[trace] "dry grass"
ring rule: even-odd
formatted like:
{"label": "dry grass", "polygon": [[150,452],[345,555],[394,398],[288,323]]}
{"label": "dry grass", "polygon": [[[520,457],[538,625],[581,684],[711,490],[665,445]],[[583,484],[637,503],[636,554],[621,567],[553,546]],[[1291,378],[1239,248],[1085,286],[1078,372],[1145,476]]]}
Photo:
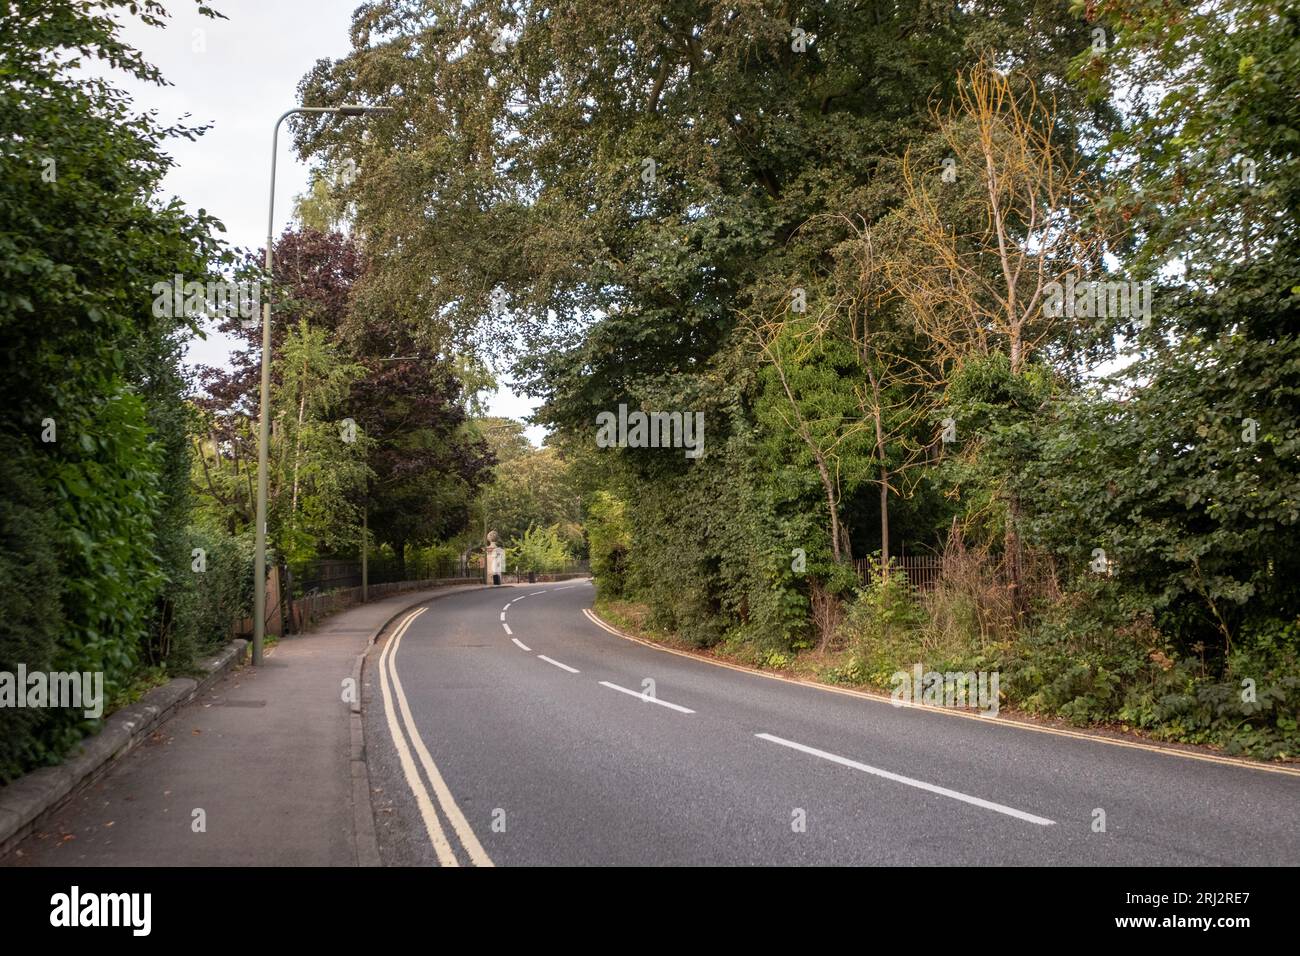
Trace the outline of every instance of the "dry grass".
{"label": "dry grass", "polygon": [[944,552],[943,572],[935,588],[922,594],[920,601],[928,619],[923,642],[927,649],[976,644],[982,649],[1014,639],[1025,622],[1019,608],[1039,600],[1060,601],[1061,595],[1056,570],[1050,559],[1033,553],[1026,555],[1022,565],[1020,596],[1014,593],[1011,575],[1003,560],[992,556],[989,546],[969,547],[959,526],[954,525]]}
{"label": "dry grass", "polygon": [[821,652],[833,652],[842,648],[844,641],[841,626],[843,615],[843,605],[839,598],[825,589],[818,581],[813,580],[810,585],[811,623],[818,637],[817,650]]}

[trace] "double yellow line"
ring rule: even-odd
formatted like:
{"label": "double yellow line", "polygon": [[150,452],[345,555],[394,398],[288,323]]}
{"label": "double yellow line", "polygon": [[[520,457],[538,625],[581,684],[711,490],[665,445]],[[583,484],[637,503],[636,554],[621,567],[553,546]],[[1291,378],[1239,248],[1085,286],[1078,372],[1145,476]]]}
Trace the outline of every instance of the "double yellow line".
{"label": "double yellow line", "polygon": [[[494,866],[459,808],[422,739],[415,724],[395,666],[395,654],[403,636],[413,621],[428,609],[422,607],[412,612],[403,619],[380,655],[379,663],[381,688],[388,727],[407,783],[415,797],[427,832],[440,864],[444,866],[460,866],[459,861],[440,820],[435,805],[449,822],[473,866]],[[420,776],[421,766],[432,790],[432,796]],[[419,761],[419,768],[412,754],[412,746]]]}

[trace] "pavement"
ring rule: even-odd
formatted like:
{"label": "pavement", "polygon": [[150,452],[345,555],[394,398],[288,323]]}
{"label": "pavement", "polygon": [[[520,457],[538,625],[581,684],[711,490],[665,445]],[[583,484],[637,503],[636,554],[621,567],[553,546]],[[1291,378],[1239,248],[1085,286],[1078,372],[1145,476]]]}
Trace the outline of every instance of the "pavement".
{"label": "pavement", "polygon": [[901,865],[1295,865],[1300,862],[1300,775],[1071,734],[1025,729],[1008,722],[916,709],[731,669],[620,638],[583,615],[594,594],[588,581],[556,585],[515,585],[453,596],[397,623],[367,659],[365,686],[366,745],[381,857],[389,865],[718,865],[783,864]]}
{"label": "pavement", "polygon": [[241,666],[172,716],[101,779],[75,797],[3,859],[1,866],[270,866],[274,865],[351,866],[365,860],[366,846],[358,847],[355,820],[350,705],[344,701],[343,684],[377,629],[408,605],[482,587],[469,585],[408,592],[341,611],[302,636],[285,637],[269,650],[261,667]]}

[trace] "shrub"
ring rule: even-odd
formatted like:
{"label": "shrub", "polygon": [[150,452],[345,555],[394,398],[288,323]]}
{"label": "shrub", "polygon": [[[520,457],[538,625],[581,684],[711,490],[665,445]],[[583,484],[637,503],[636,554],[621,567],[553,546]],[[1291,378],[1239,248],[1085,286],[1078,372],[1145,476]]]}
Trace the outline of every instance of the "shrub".
{"label": "shrub", "polygon": [[1300,622],[1264,616],[1244,628],[1224,667],[1210,648],[1194,647],[1195,657],[1180,653],[1178,643],[1160,631],[1144,598],[1112,579],[1086,581],[1051,608],[1011,646],[1002,683],[1010,702],[1027,710],[1060,716],[1079,723],[1123,723],[1168,740],[1221,746],[1231,752],[1266,758],[1294,755],[1300,751]]}
{"label": "shrub", "polygon": [[599,592],[602,596],[621,597],[627,593],[627,572],[628,554],[631,544],[631,531],[625,503],[608,492],[599,491],[592,498],[587,510],[587,530],[592,574]]}
{"label": "shrub", "polygon": [[877,566],[872,569],[867,586],[858,589],[856,599],[847,610],[842,627],[851,653],[851,664],[841,671],[841,677],[853,674],[875,685],[888,686],[890,674],[908,667],[917,660],[921,649],[920,636],[926,620],[924,612],[917,603],[904,576],[898,573],[881,578]]}
{"label": "shrub", "polygon": [[[0,671],[15,673],[20,662],[30,669],[50,671],[63,627],[60,593],[62,585],[55,545],[56,527],[49,510],[49,504],[33,475],[31,457],[24,457],[17,443],[0,442],[0,485],[6,490],[0,498],[0,579],[5,585],[0,590]],[[49,743],[41,734],[51,715],[48,711],[26,708],[5,709],[0,724],[0,782],[13,778],[26,767],[41,762]]]}
{"label": "shrub", "polygon": [[560,536],[559,525],[553,525],[547,528],[537,528],[531,525],[516,545],[507,549],[508,567],[524,572],[557,572],[562,570],[572,562],[572,556]]}
{"label": "shrub", "polygon": [[189,569],[190,578],[178,616],[178,631],[186,638],[178,643],[169,662],[173,670],[192,665],[195,656],[211,652],[229,640],[241,619],[252,615],[254,595],[254,545],[249,533],[237,538],[193,527],[188,534],[192,548],[203,549],[205,556],[205,570],[198,572]]}

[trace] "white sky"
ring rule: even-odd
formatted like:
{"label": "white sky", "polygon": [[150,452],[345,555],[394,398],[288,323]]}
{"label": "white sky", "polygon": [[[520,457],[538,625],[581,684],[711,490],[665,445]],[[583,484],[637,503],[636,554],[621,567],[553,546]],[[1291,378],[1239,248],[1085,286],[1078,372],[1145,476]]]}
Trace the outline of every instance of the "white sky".
{"label": "white sky", "polygon": [[[224,222],[231,245],[258,249],[265,244],[272,126],[283,111],[296,105],[297,83],[319,57],[337,58],[348,53],[351,15],[360,0],[210,0],[228,19],[214,20],[199,16],[192,0],[176,0],[168,5],[171,17],[165,29],[149,28],[130,17],[123,35],[173,85],[157,88],[116,73],[111,79],[132,95],[138,111],[157,111],[159,122],[170,125],[189,113],[188,125],[213,125],[198,141],[174,140],[167,147],[177,164],[161,184],[164,196],[177,195],[191,211],[205,209]],[[278,150],[274,234],[278,235],[289,222],[294,197],[306,189],[308,169],[292,153],[287,129],[282,127]],[[193,342],[186,359],[192,364],[224,365],[230,346],[220,335]],[[522,419],[538,404],[503,387],[490,400],[490,413]],[[536,425],[526,431],[536,445],[546,431]]]}

